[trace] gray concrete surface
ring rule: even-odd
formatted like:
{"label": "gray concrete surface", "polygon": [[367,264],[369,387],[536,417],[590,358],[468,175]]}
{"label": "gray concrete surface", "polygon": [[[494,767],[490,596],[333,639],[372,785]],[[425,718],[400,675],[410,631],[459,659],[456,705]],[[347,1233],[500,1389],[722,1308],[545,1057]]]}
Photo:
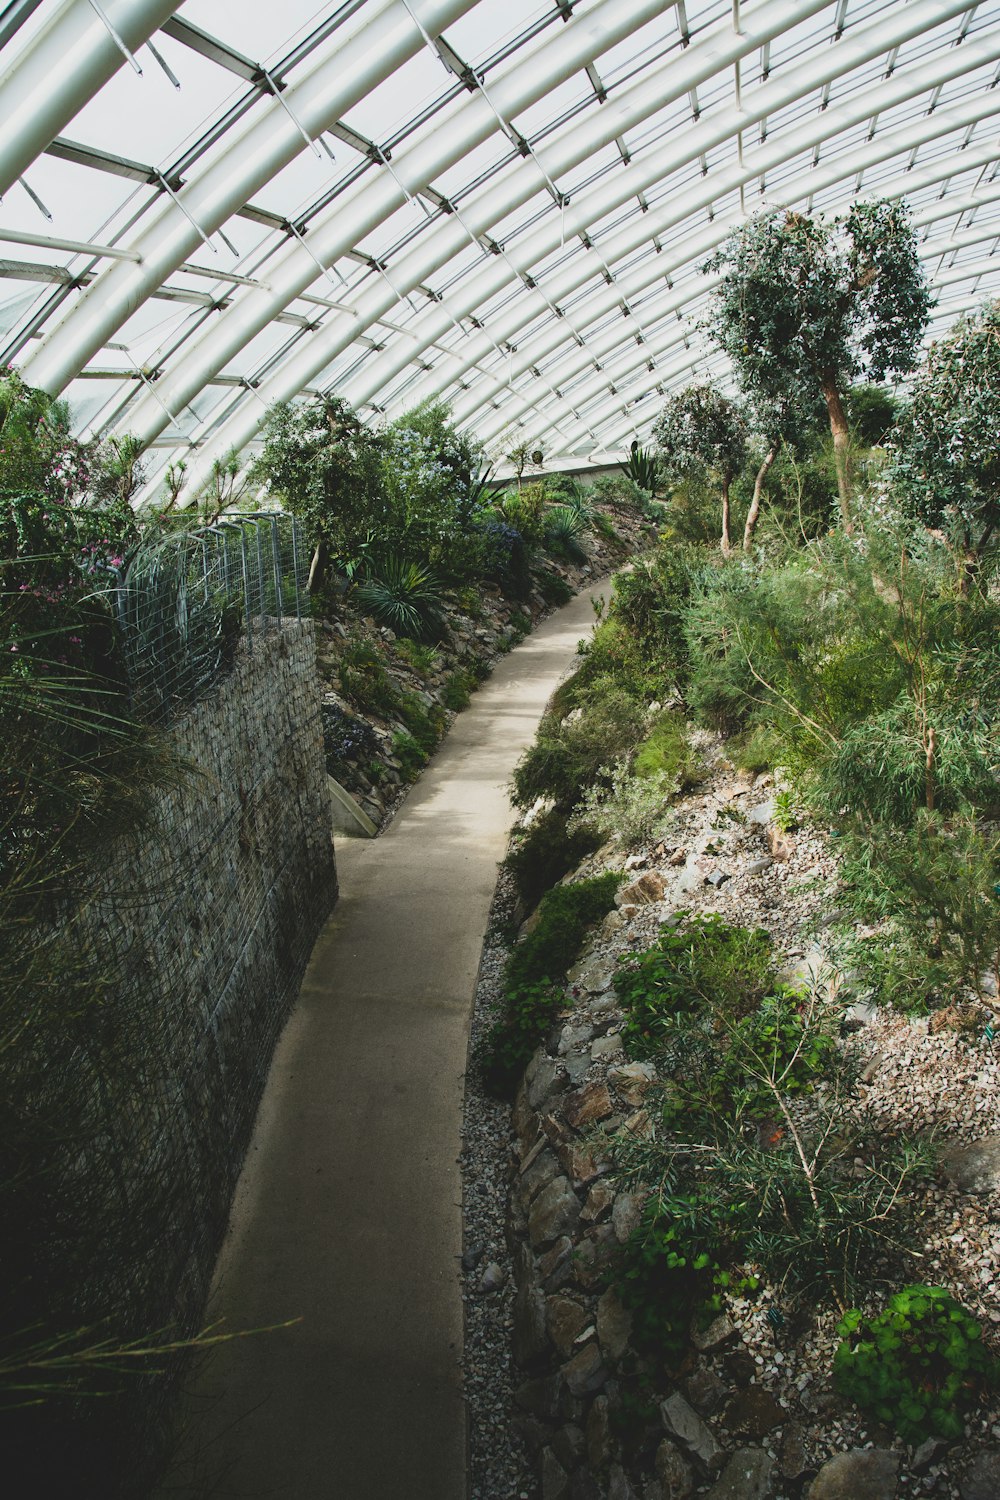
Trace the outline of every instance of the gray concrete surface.
{"label": "gray concrete surface", "polygon": [[491,899],[513,816],[504,787],[557,682],[572,665],[577,640],[594,624],[590,596],[607,588],[597,584],[552,617],[503,661],[457,721],[385,836],[337,845],[341,899],[315,949],[299,1000],[279,1041],[220,1260],[210,1312],[230,1329],[258,1328],[298,1318],[292,1327],[222,1344],[207,1358],[193,1385],[182,1461],[162,1495],[283,1496],[299,1500],[466,1500],[466,1436],[461,1384],[463,1325],[458,1269],[462,1245],[458,1157],[469,1020]]}

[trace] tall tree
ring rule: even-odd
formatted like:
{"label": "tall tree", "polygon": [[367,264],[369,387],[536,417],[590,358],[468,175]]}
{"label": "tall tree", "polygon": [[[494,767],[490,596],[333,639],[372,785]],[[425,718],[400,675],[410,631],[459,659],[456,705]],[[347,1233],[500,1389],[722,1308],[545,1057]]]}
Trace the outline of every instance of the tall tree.
{"label": "tall tree", "polygon": [[695,385],[687,388],[669,399],[653,430],[661,467],[668,476],[685,479],[713,475],[720,485],[722,510],[721,545],[723,552],[730,552],[730,486],[746,459],[748,430],[738,407],[732,400],[708,385]]}
{"label": "tall tree", "polygon": [[877,381],[912,370],[929,315],[930,297],[907,212],[901,204],[879,201],[856,205],[846,217],[829,225],[820,218],[791,212],[760,214],[739,227],[708,265],[725,273],[716,294],[712,335],[731,360],[744,392],[753,400],[799,402],[816,393],[823,395],[834,445],[839,502],[845,528],[851,529],[850,433],[843,398],[847,385],[856,378]]}
{"label": "tall tree", "polygon": [[968,590],[984,559],[1000,540],[1000,302],[993,302],[971,317],[960,320],[947,338],[931,346],[926,361],[914,378],[910,399],[899,424],[893,470],[895,483],[913,511],[925,522],[949,532],[963,553],[963,589]]}

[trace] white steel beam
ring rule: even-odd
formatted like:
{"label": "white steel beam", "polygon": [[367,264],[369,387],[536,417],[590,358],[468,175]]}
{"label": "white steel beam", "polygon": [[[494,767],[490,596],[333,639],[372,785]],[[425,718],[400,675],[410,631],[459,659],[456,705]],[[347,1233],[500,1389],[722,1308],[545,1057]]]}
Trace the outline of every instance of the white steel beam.
{"label": "white steel beam", "polygon": [[[263,99],[240,134],[220,140],[203,166],[137,235],[129,248],[141,257],[140,268],[110,267],[85,291],[22,366],[25,379],[55,394],[62,390],[164,280],[274,176],[307,147],[302,132],[314,139],[424,46],[422,31],[400,0],[376,0],[335,35],[335,41],[305,75],[275,97]],[[417,12],[423,29],[440,30],[471,9],[477,0],[422,0]]]}
{"label": "white steel beam", "polygon": [[[724,118],[707,117],[662,150],[638,156],[598,193],[586,194],[564,210],[565,235],[574,235],[644,187],[724,143],[766,115],[771,115],[821,86],[827,78],[840,76],[887,52],[891,48],[965,11],[962,0],[919,0],[846,33],[840,42],[802,61],[791,80],[778,75],[742,96],[743,111],[726,110]],[[386,293],[379,289],[358,298],[356,319],[332,318],[260,387],[264,402],[286,399],[323,370],[352,340],[357,331],[386,312],[409,287],[394,266],[394,287]],[[713,182],[719,194],[830,135],[871,116],[871,93],[861,99],[796,122],[792,140],[774,136],[757,154],[754,174],[737,164],[718,173]],[[939,54],[914,68],[899,71],[879,86],[879,108],[886,109],[970,69],[995,62],[1000,55],[1000,38],[984,36]],[[258,428],[262,414],[245,403],[213,435],[195,467],[206,472],[217,454],[244,445]],[[518,262],[528,264],[559,246],[562,225],[550,215],[548,223],[517,246]],[[429,241],[448,225],[436,226],[422,239]],[[744,36],[751,25],[744,19]]]}
{"label": "white steel beam", "polygon": [[[412,142],[394,154],[391,163],[337,199],[310,227],[304,243],[291,244],[267,266],[267,287],[242,295],[213,326],[183,348],[176,367],[157,382],[159,400],[169,411],[177,411],[196,395],[204,381],[223,367],[291,301],[315,281],[318,269],[332,264],[470,150],[498,133],[497,112],[505,120],[536,103],[558,82],[582,68],[586,61],[627,37],[634,27],[670,8],[668,0],[632,0],[626,12],[616,0],[598,0],[592,7],[514,57],[506,73],[490,81],[489,102],[481,91],[457,100],[445,118],[432,119]],[[436,266],[468,246],[466,206],[459,216],[452,213],[421,238],[444,247]],[[146,442],[163,428],[163,408],[150,398],[139,400],[127,416],[129,430]],[[542,185],[532,156],[507,175],[528,183],[527,197]],[[799,0],[814,9],[827,0]],[[390,290],[386,311],[398,300]],[[413,290],[423,278],[418,277],[407,290]]]}
{"label": "white steel beam", "polygon": [[[0,78],[0,106],[4,126],[0,136],[0,196],[4,195],[49,143],[126,61],[126,57],[95,8],[82,0],[66,0]],[[131,53],[136,51],[179,7],[180,0],[103,0],[102,8],[113,28]]]}

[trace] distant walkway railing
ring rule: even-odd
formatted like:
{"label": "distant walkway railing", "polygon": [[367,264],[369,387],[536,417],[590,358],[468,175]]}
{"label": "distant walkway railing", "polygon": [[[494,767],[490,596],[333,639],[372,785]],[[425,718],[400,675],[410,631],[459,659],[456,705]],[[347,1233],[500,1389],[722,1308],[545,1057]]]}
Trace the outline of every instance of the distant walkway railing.
{"label": "distant walkway railing", "polygon": [[133,711],[146,722],[165,723],[199,698],[231,664],[239,645],[252,650],[256,639],[277,631],[289,620],[302,618],[307,560],[296,519],[283,513],[262,512],[223,518],[207,527],[165,536],[142,546],[121,574],[115,592],[115,612]]}

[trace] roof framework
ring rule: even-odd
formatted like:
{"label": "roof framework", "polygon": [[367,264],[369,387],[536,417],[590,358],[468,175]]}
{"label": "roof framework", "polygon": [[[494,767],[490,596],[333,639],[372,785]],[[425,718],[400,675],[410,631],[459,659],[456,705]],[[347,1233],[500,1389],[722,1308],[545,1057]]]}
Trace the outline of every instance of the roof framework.
{"label": "roof framework", "polygon": [[906,197],[938,302],[931,336],[1000,288],[1000,168],[996,88],[1000,78],[1000,0],[348,0],[338,3],[201,0],[0,0],[0,361],[17,363],[28,381],[68,397],[83,432],[134,432],[152,449],[151,488],[162,465],[183,456],[195,485],[221,455],[251,444],[270,403],[310,391],[337,391],[375,421],[436,397],[499,452],[525,440],[565,464],[605,463],[648,432],[666,392],[692,380],[727,376],[701,328],[714,279],[701,268],[736,223],[762,207],[843,212],[859,196]]}

